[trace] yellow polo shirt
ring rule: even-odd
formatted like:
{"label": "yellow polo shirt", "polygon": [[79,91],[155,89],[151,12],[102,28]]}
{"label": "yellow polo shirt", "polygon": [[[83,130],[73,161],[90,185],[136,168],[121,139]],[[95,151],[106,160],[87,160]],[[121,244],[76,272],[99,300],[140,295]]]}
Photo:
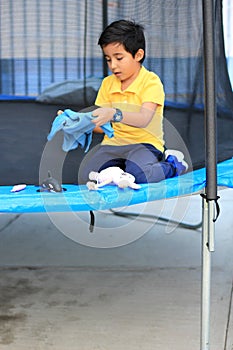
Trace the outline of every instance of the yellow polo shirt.
{"label": "yellow polo shirt", "polygon": [[142,66],[138,75],[136,78],[126,90],[122,91],[121,88],[121,82],[113,75],[106,77],[103,81],[99,90],[95,103],[97,106],[119,108],[122,112],[126,111],[131,112],[136,112],[140,110],[141,106],[144,102],[152,102],[158,105],[155,113],[151,121],[147,127],[141,128],[131,126],[121,123],[113,123],[114,137],[109,139],[106,134],[102,142],[103,145],[123,145],[143,143],[147,143],[151,144],[161,151],[164,152],[163,113],[165,96],[163,86],[159,77],[153,72],[149,71],[143,66]]}

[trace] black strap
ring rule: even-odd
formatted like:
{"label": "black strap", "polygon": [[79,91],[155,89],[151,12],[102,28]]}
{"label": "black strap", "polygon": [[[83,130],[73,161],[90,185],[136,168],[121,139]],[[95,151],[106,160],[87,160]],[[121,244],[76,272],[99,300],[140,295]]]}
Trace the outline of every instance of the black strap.
{"label": "black strap", "polygon": [[219,216],[220,212],[220,207],[218,201],[218,200],[220,197],[218,196],[214,199],[208,199],[206,194],[201,194],[201,197],[205,199],[207,203],[212,200],[214,200],[216,208],[216,216],[214,220],[213,218],[213,222],[216,222]]}
{"label": "black strap", "polygon": [[95,216],[93,211],[91,209],[90,212],[90,222],[89,231],[92,232],[94,231],[95,220]]}

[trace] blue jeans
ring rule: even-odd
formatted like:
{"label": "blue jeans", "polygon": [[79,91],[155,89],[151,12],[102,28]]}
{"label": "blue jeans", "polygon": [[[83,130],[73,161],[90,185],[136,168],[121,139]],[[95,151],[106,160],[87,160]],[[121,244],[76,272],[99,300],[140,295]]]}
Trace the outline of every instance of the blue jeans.
{"label": "blue jeans", "polygon": [[173,165],[163,160],[163,153],[150,144],[130,144],[132,145],[118,146],[100,145],[88,152],[81,164],[79,170],[79,175],[78,180],[79,184],[85,184],[89,179],[88,174],[89,176],[90,171],[94,171],[99,172],[107,167],[116,166],[120,167],[123,170],[133,175],[136,183],[155,183],[175,175],[175,169]]}

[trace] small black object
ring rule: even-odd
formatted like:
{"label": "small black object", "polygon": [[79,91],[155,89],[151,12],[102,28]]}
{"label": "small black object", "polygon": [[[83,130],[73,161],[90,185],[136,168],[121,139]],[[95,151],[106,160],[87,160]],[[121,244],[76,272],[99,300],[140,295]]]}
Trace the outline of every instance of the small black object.
{"label": "small black object", "polygon": [[91,209],[90,212],[90,222],[89,231],[92,233],[94,230],[95,222],[95,218],[94,213]]}
{"label": "small black object", "polygon": [[60,183],[56,179],[52,177],[50,171],[48,171],[48,178],[47,178],[41,183],[41,187],[40,191],[57,192],[62,192],[63,190],[63,189]]}

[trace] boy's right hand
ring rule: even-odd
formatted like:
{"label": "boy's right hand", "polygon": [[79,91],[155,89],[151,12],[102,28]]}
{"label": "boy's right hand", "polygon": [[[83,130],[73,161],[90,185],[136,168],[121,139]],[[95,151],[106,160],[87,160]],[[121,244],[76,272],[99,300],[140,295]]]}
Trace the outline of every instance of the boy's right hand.
{"label": "boy's right hand", "polygon": [[[101,133],[102,134],[103,133],[103,129],[100,127],[95,127],[93,131],[93,132],[97,133]],[[60,110],[57,111],[57,116],[61,115],[64,111]]]}

